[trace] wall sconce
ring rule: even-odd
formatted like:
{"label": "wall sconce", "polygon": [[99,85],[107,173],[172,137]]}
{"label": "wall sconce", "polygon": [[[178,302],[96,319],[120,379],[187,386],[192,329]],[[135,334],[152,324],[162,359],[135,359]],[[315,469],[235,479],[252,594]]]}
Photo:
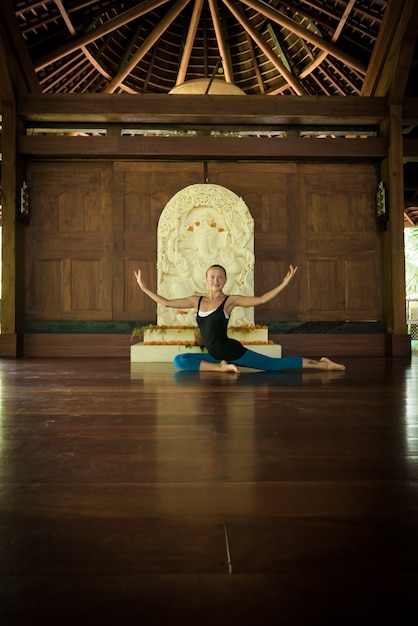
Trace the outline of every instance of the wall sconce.
{"label": "wall sconce", "polygon": [[380,181],[377,188],[376,197],[376,215],[379,226],[381,230],[387,230],[388,214],[387,197],[386,188],[384,182]]}
{"label": "wall sconce", "polygon": [[26,224],[28,224],[30,220],[30,201],[29,190],[26,182],[24,180],[20,189],[20,196],[18,206],[17,216],[18,220]]}

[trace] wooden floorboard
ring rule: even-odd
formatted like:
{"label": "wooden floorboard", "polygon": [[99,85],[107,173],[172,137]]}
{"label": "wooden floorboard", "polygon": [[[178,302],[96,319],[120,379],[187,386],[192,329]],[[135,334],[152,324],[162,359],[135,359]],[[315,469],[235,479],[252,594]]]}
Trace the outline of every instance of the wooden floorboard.
{"label": "wooden floorboard", "polygon": [[270,624],[272,620],[285,626],[409,625],[418,621],[418,352],[411,358],[346,358],[346,372],[269,373],[244,371],[238,376],[179,372],[170,364],[131,364],[128,359],[64,358],[0,359],[0,625],[5,626],[77,626],[103,625],[108,626]]}

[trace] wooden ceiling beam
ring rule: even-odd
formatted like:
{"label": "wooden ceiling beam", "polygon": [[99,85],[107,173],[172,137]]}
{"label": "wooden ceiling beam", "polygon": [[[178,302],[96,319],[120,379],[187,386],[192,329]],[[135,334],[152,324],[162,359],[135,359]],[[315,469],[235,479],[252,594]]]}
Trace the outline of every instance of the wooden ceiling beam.
{"label": "wooden ceiling beam", "polygon": [[332,43],[317,35],[313,31],[298,24],[294,21],[288,18],[282,13],[263,2],[256,0],[243,0],[243,4],[245,4],[269,18],[272,21],[289,30],[303,39],[309,42],[333,56],[362,74],[366,74],[367,69],[363,63],[345,52]]}
{"label": "wooden ceiling beam", "polygon": [[[369,64],[361,92],[361,96],[381,96],[389,98],[392,94],[391,102],[399,102],[399,93],[403,94],[413,54],[413,47],[415,42],[418,17],[417,4],[415,0],[405,0],[401,2],[397,0],[389,0]],[[408,33],[412,34],[405,43],[405,38]],[[403,86],[403,90],[398,86],[399,81]]]}
{"label": "wooden ceiling beam", "polygon": [[257,81],[259,87],[260,93],[264,95],[266,92],[263,77],[258,60],[256,56],[254,48],[253,41],[247,31],[246,34],[246,40],[248,47],[249,52]]}
{"label": "wooden ceiling beam", "polygon": [[258,138],[248,137],[234,138],[228,137],[224,138],[203,136],[197,137],[114,136],[88,137],[38,135],[36,136],[20,136],[18,140],[18,151],[21,156],[52,159],[63,158],[91,158],[122,159],[126,158],[163,159],[235,160],[312,160],[329,160],[375,161],[384,157],[388,148],[383,138],[352,139],[338,138],[333,139],[303,138]]}
{"label": "wooden ceiling beam", "polygon": [[36,93],[40,93],[41,91],[28,50],[17,22],[15,12],[11,0],[3,0],[1,5],[0,28],[0,99],[9,101],[13,100],[15,94],[30,92]]}
{"label": "wooden ceiling beam", "polygon": [[281,60],[273,51],[259,32],[251,23],[247,18],[245,14],[237,3],[232,0],[223,0],[224,3],[251,38],[268,58],[272,64],[288,83],[289,87],[293,89],[296,95],[307,95],[307,92],[300,82],[285,66]]}
{"label": "wooden ceiling beam", "polygon": [[73,122],[83,124],[96,123],[105,125],[116,124],[170,124],[191,128],[197,125],[227,125],[236,127],[242,125],[284,125],[325,126],[346,125],[354,127],[376,125],[380,124],[387,116],[387,105],[384,98],[371,98],[352,96],[269,96],[257,95],[251,96],[195,95],[142,94],[138,95],[124,94],[30,94],[18,99],[17,114],[26,122],[64,124]]}
{"label": "wooden ceiling beam", "polygon": [[109,82],[103,90],[104,93],[114,93],[122,84],[124,79],[127,78],[130,73],[133,69],[143,58],[156,42],[178,16],[187,4],[189,0],[177,0],[175,4],[167,13],[146,39],[114,77]]}
{"label": "wooden ceiling beam", "polygon": [[228,50],[223,31],[222,22],[220,17],[218,5],[214,0],[209,0],[209,6],[213,24],[214,26],[217,43],[222,61],[222,65],[225,75],[226,82],[233,83],[234,79],[232,69],[228,53]]}
{"label": "wooden ceiling beam", "polygon": [[192,17],[189,24],[186,41],[182,55],[176,82],[176,86],[183,83],[186,79],[187,69],[189,62],[195,39],[199,21],[201,14],[204,0],[196,0],[193,10]]}
{"label": "wooden ceiling beam", "polygon": [[84,33],[82,35],[71,38],[61,46],[50,52],[37,62],[36,67],[37,71],[60,59],[90,43],[112,32],[149,12],[167,2],[167,0],[148,0],[140,4],[97,27]]}

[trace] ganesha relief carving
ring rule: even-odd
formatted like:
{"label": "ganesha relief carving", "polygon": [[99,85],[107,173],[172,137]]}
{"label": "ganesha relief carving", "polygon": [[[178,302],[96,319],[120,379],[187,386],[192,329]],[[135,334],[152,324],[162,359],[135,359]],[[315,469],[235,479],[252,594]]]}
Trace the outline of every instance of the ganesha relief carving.
{"label": "ganesha relief carving", "polygon": [[[211,184],[195,184],[182,189],[169,200],[160,217],[157,230],[158,247],[157,258],[158,292],[166,298],[179,298],[194,294],[204,294],[208,292],[205,278],[207,268],[214,264],[220,264],[226,269],[228,279],[224,289],[225,293],[254,294],[254,222],[249,210],[243,200],[230,190],[219,185]],[[157,325],[196,326],[195,310],[182,311],[157,305]],[[254,309],[237,307],[233,312],[230,322],[230,326],[254,325]]]}

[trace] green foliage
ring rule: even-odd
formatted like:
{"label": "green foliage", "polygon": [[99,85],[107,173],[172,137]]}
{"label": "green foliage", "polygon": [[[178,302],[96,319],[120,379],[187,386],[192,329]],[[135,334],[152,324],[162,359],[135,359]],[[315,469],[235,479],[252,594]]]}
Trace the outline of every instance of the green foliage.
{"label": "green foliage", "polygon": [[406,296],[418,296],[418,227],[411,227],[405,229],[404,233],[405,237],[405,261],[406,283]]}

